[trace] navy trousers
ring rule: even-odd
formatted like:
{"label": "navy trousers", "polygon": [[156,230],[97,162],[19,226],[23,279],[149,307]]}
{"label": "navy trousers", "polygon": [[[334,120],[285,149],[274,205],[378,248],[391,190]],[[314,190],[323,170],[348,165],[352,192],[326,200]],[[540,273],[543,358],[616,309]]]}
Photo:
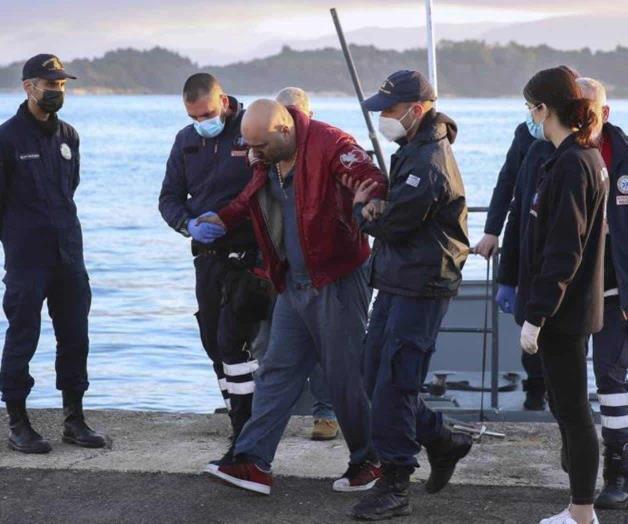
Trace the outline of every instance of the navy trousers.
{"label": "navy trousers", "polygon": [[604,326],[602,330],[593,336],[593,364],[601,410],[602,434],[605,445],[621,450],[628,441],[628,386],[626,382],[628,363],[628,322],[624,319],[620,307],[618,296],[605,298]]}
{"label": "navy trousers", "polygon": [[238,434],[250,416],[251,405],[254,388],[253,373],[258,369],[258,362],[252,355],[253,348],[252,344],[258,333],[261,320],[267,317],[270,304],[270,298],[265,285],[245,268],[237,266],[225,256],[210,254],[200,254],[194,260],[196,279],[196,292],[198,307],[197,317],[202,344],[211,361],[218,380],[222,395],[231,418],[234,435]]}
{"label": "navy trousers", "polygon": [[41,327],[41,313],[44,301],[47,300],[48,310],[52,321],[57,343],[56,364],[56,385],[59,390],[80,393],[88,389],[87,360],[89,346],[88,329],[88,316],[91,305],[91,292],[88,275],[83,266],[58,265],[48,268],[9,270],[4,279],[6,288],[3,300],[3,307],[8,322],[0,372],[0,386],[3,401],[26,399],[35,383],[29,372],[29,365],[38,345]]}
{"label": "navy trousers", "polygon": [[416,456],[423,445],[427,445],[443,436],[442,414],[434,412],[428,408],[419,396],[419,391],[425,380],[441,323],[449,304],[450,299],[415,298],[396,295],[380,291],[374,305],[365,342],[364,369],[366,389],[372,403],[372,439],[374,448],[383,462],[407,466],[417,466]]}

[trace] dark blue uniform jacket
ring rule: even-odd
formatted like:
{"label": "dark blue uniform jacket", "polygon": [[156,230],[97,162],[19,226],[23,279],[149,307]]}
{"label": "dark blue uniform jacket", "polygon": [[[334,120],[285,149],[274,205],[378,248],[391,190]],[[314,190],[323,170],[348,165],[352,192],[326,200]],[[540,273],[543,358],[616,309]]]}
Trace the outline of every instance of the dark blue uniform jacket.
{"label": "dark blue uniform jacket", "polygon": [[5,256],[5,269],[10,270],[29,268],[51,267],[59,263],[68,264],[84,267],[81,227],[73,197],[79,182],[80,163],[78,134],[73,127],[52,115],[48,122],[42,123],[35,119],[24,101],[16,115],[0,126],[0,236]]}

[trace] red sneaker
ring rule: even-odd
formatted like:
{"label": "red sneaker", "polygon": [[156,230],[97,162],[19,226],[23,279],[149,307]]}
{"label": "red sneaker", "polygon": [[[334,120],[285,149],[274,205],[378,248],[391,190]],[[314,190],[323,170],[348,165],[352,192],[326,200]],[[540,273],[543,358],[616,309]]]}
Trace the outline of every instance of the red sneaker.
{"label": "red sneaker", "polygon": [[342,477],[334,482],[333,486],[333,490],[339,492],[353,492],[370,490],[381,476],[381,468],[368,461],[357,464],[350,464],[347,470]]}
{"label": "red sneaker", "polygon": [[209,474],[218,478],[232,485],[261,494],[270,495],[272,483],[272,473],[261,470],[256,464],[249,462],[232,462],[220,465],[217,469],[205,469]]}

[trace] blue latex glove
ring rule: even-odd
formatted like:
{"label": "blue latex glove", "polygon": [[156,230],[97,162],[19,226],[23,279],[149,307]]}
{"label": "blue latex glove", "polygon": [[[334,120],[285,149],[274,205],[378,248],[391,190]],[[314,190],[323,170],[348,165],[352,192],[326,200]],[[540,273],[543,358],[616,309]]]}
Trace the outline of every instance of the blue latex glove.
{"label": "blue latex glove", "polygon": [[514,287],[510,286],[502,285],[498,285],[498,290],[496,296],[496,301],[500,308],[504,313],[513,314],[515,306],[516,300],[516,291]]}
{"label": "blue latex glove", "polygon": [[[188,231],[193,239],[204,244],[209,244],[213,242],[217,239],[225,235],[226,232],[223,227],[216,224],[203,223],[197,224],[197,218],[193,218],[187,223]],[[214,216],[217,214],[211,211],[200,215],[203,216]]]}

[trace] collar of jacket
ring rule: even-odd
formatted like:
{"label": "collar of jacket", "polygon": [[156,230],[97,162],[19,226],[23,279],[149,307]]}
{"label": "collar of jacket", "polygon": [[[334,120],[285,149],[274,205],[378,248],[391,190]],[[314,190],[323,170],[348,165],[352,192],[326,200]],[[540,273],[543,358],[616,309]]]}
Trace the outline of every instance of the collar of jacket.
{"label": "collar of jacket", "polygon": [[603,128],[603,132],[610,136],[613,150],[613,165],[608,168],[611,173],[618,173],[621,165],[626,165],[628,168],[628,139],[623,130],[619,127],[607,122]]}
{"label": "collar of jacket", "polygon": [[54,113],[50,115],[48,120],[44,122],[35,118],[30,111],[28,107],[28,99],[19,106],[17,113],[17,116],[27,122],[30,127],[37,132],[45,136],[49,137],[55,134],[59,128],[59,117]]}
{"label": "collar of jacket", "polygon": [[225,128],[229,129],[235,125],[239,126],[240,124],[239,120],[242,115],[244,111],[243,104],[238,101],[235,97],[228,96],[229,104],[229,108],[232,112],[230,116],[226,118],[225,124]]}
{"label": "collar of jacket", "polygon": [[431,108],[424,116],[414,137],[410,141],[405,137],[395,142],[401,147],[410,144],[419,144],[435,142],[448,137],[447,123],[451,121],[446,115],[437,112],[435,108]]}
{"label": "collar of jacket", "polygon": [[560,156],[569,148],[576,143],[576,134],[572,133],[563,140],[563,141],[543,166],[546,171],[550,170]]}

